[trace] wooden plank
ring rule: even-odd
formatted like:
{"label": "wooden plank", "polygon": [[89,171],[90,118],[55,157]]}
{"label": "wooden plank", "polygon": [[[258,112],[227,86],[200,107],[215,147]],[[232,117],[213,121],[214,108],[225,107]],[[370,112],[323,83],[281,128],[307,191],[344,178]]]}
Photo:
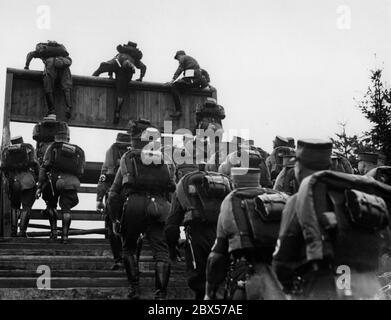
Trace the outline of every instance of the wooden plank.
{"label": "wooden plank", "polygon": [[85,193],[96,194],[97,190],[97,187],[90,187],[82,186],[77,189],[78,193]]}
{"label": "wooden plank", "polygon": [[[33,224],[29,223],[28,227],[30,228],[41,229],[50,230],[51,228],[51,227],[47,225],[37,224]],[[68,229],[71,230],[80,230],[82,229],[73,228]],[[56,229],[60,230],[61,228],[59,227]]]}
{"label": "wooden plank", "polygon": [[[102,215],[93,210],[71,210],[72,218],[72,220],[94,221],[103,221],[102,219]],[[43,215],[40,209],[33,209],[31,213],[30,220],[46,220],[47,218],[43,216]],[[57,210],[59,215],[58,219],[61,219],[61,210]]]}
{"label": "wooden plank", "polygon": [[[127,124],[130,119],[145,118],[150,118],[159,129],[163,130],[163,120],[170,119],[169,114],[174,111],[174,104],[169,85],[160,83],[131,81],[129,85],[129,91],[122,108],[120,121],[118,125],[113,124],[114,109],[116,104],[115,81],[110,79],[95,77],[73,75],[73,81],[74,85],[72,94],[74,105],[74,112],[72,118],[69,122],[69,126],[123,130],[127,130]],[[44,93],[42,87],[42,72],[16,69],[7,69],[8,73],[14,76],[14,85],[12,89],[12,100],[11,121],[34,123],[40,121],[46,112],[46,105],[44,101]],[[184,92],[181,97],[183,108],[183,115],[180,119],[173,122],[173,129],[184,128],[191,122],[189,116],[193,115],[197,104],[202,102],[213,94],[209,89],[199,90],[192,89]],[[55,90],[55,95],[58,119],[65,120],[65,104],[60,90]]]}
{"label": "wooden plank", "polygon": [[[102,228],[96,228],[96,229],[76,230],[69,230],[69,236],[77,235],[81,235],[100,234],[106,234],[106,229]],[[37,232],[31,231],[33,232],[27,232],[28,237],[49,237],[50,235],[50,231],[35,231]],[[60,228],[58,231],[58,235],[61,236],[62,234],[62,232]]]}

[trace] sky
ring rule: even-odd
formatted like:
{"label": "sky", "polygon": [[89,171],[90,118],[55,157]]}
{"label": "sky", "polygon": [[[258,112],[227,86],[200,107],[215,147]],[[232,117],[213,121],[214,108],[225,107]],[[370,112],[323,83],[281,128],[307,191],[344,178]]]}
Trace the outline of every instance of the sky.
{"label": "sky", "polygon": [[[223,123],[225,130],[247,130],[257,145],[270,152],[273,138],[278,135],[300,138],[329,138],[339,131],[338,122],[347,122],[347,134],[358,134],[368,129],[370,125],[357,108],[354,99],[362,99],[369,83],[370,70],[377,67],[384,68],[383,80],[391,84],[391,0],[275,0],[271,1],[251,0],[200,0],[196,1],[178,0],[110,1],[0,0],[0,101],[4,101],[6,67],[23,68],[27,52],[34,49],[36,43],[48,40],[55,40],[65,45],[73,59],[72,74],[91,75],[100,63],[114,57],[116,45],[130,40],[137,42],[144,55],[143,60],[148,68],[144,81],[165,82],[170,80],[177,67],[177,61],[173,59],[175,52],[180,49],[197,59],[201,67],[209,71],[212,85],[218,89],[218,103],[224,106],[227,116]],[[103,161],[104,152],[114,140],[116,132],[71,128],[71,139],[85,149],[88,161]],[[14,124],[11,128],[12,135],[23,134],[26,141],[31,142],[31,125]],[[30,64],[30,69],[43,70],[43,63],[38,58]]]}

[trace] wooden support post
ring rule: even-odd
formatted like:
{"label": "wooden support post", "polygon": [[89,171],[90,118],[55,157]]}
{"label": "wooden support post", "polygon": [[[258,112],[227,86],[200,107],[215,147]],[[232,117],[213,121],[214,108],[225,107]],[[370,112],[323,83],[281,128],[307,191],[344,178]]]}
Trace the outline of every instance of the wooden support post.
{"label": "wooden support post", "polygon": [[[8,194],[8,182],[3,173],[1,175],[1,187],[0,204],[1,202],[0,210],[1,208],[0,217],[0,236],[5,237],[9,237],[11,234],[11,208],[9,199]],[[7,73],[6,80],[5,101],[4,105],[3,124],[2,141],[1,152],[3,152],[4,148],[10,144],[10,126],[11,104],[12,97],[13,73]]]}

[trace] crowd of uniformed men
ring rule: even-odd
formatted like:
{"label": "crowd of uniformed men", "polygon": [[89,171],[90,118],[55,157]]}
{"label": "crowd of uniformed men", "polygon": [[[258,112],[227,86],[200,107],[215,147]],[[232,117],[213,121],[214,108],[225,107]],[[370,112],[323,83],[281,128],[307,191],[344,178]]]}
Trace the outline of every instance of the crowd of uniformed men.
{"label": "crowd of uniformed men", "polygon": [[[290,137],[276,136],[271,154],[254,145],[253,141],[235,137],[230,143],[229,153],[222,152],[221,136],[212,141],[199,134],[183,136],[183,145],[174,147],[172,138],[160,136],[159,132],[147,119],[130,120],[128,131],[117,135],[116,140],[107,151],[98,183],[96,210],[105,213],[107,231],[114,259],[113,269],[125,269],[129,284],[129,299],[138,299],[140,294],[138,262],[144,239],[148,239],[155,262],[155,299],[166,299],[171,265],[182,261],[180,253],[183,246],[188,274],[188,284],[197,299],[362,299],[387,298],[387,275],[390,268],[390,249],[391,167],[384,165],[384,157],[374,153],[359,154],[358,172],[355,172],[347,159],[334,152],[331,141],[312,139],[295,140]],[[57,121],[55,115],[50,114],[34,127],[33,138],[37,142],[36,151],[20,137],[12,138],[10,145],[3,150],[2,167],[9,181],[9,193],[12,209],[12,235],[25,237],[32,206],[36,198],[42,195],[47,207],[43,212],[50,222],[51,239],[57,239],[57,202],[62,212],[62,241],[67,243],[71,219],[71,210],[78,202],[77,192],[84,169],[85,160],[83,149],[69,142],[69,129],[66,122]],[[208,99],[198,108],[197,121],[199,129],[220,129],[225,110],[212,99]],[[200,70],[195,61],[179,50],[175,57],[181,62],[175,78],[182,72]],[[120,55],[112,60],[101,64],[95,75],[105,72],[120,72],[115,68],[126,69]],[[147,68],[139,61],[133,64],[142,70],[141,80]],[[175,117],[181,112],[177,107]]]}

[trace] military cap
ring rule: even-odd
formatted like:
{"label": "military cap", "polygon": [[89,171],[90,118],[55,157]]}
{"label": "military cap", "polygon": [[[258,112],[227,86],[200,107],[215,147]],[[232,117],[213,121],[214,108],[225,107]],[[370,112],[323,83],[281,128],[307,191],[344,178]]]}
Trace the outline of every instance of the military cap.
{"label": "military cap", "polygon": [[296,159],[304,166],[309,169],[314,170],[328,170],[331,164],[332,142],[327,140],[313,139],[302,139],[297,141]]}
{"label": "military cap", "polygon": [[295,139],[292,137],[288,137],[286,138],[288,141],[288,146],[292,148],[295,148]]}
{"label": "military cap", "polygon": [[358,160],[370,163],[377,165],[379,156],[377,153],[365,152],[363,152],[358,154]]}
{"label": "military cap", "polygon": [[289,142],[287,138],[277,135],[274,140],[273,143],[274,141],[274,145],[275,147],[284,146],[288,146],[289,144]]}
{"label": "military cap", "polygon": [[69,130],[59,130],[61,131],[57,132],[54,138],[54,139],[56,142],[60,142],[69,141],[70,137]]}
{"label": "military cap", "polygon": [[16,136],[14,137],[13,137],[9,140],[11,140],[11,144],[16,145],[14,144],[19,144],[24,143],[23,137],[21,136]]}
{"label": "military cap", "polygon": [[175,59],[177,59],[179,55],[186,55],[185,51],[181,50],[178,50],[175,55],[174,58]]}
{"label": "military cap", "polygon": [[130,143],[131,141],[131,135],[127,133],[118,133],[116,139],[116,143]]}
{"label": "military cap", "polygon": [[231,168],[231,177],[233,182],[236,187],[250,187],[259,186],[260,177],[261,173],[260,169],[256,168],[232,167],[234,168]]}
{"label": "military cap", "polygon": [[56,121],[56,115],[54,114],[49,114],[42,119],[45,121]]}
{"label": "military cap", "polygon": [[137,47],[137,43],[130,41],[128,41],[127,46],[136,47]]}
{"label": "military cap", "polygon": [[254,146],[254,144],[255,144],[253,139],[249,139],[251,140],[247,140],[248,145],[250,146]]}

